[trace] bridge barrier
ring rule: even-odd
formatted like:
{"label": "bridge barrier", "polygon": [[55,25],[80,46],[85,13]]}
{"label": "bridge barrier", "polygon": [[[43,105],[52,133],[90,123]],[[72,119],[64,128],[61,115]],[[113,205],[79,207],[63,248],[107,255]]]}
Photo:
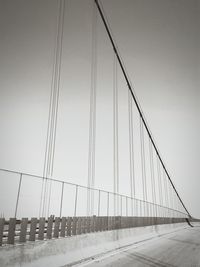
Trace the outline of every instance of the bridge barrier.
{"label": "bridge barrier", "polygon": [[[0,200],[6,203],[6,205],[0,205],[0,217],[7,219],[11,218],[42,217],[48,218],[50,214],[58,217],[62,217],[67,215],[73,217],[98,215],[99,216],[116,216],[116,211],[113,204],[117,201],[118,205],[118,210],[117,215],[121,216],[144,217],[166,217],[173,218],[175,217],[184,218],[188,217],[188,214],[179,209],[169,205],[171,203],[155,203],[129,196],[108,191],[101,189],[93,188],[61,180],[43,177],[19,172],[2,169],[0,169],[1,191]],[[88,208],[88,193],[90,193],[93,200],[93,207]],[[46,187],[48,188],[47,193],[43,194]]]}
{"label": "bridge barrier", "polygon": [[112,216],[73,217],[58,217],[50,216],[47,220],[44,218],[32,218],[29,221],[28,218],[22,218],[20,221],[15,218],[11,218],[8,220],[3,219],[5,218],[0,218],[0,246],[8,244],[13,245],[16,243],[24,243],[28,241],[55,239],[63,237],[67,237],[89,233],[99,232],[111,230],[123,229],[137,227],[156,225],[165,224],[178,223],[185,222],[185,218],[148,217],[134,217]]}

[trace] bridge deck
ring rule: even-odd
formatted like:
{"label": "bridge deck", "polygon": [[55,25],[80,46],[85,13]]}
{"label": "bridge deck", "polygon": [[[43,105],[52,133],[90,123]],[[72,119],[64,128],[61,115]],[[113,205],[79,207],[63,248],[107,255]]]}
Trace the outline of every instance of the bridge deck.
{"label": "bridge deck", "polygon": [[150,266],[161,266],[165,267],[169,266],[173,267],[200,266],[200,224],[196,223],[193,228],[185,228],[181,230],[171,233],[162,235],[151,239],[128,247],[102,256],[81,264],[78,266],[127,266],[141,267]]}
{"label": "bridge deck", "polygon": [[83,234],[64,238],[56,238],[51,240],[32,242],[28,242],[14,245],[4,246],[0,247],[0,266],[19,267],[17,266],[32,267],[37,267],[46,266],[50,267],[79,266],[156,266],[200,266],[200,223],[195,223],[195,227],[191,227],[186,223],[167,224],[152,226],[136,227]]}

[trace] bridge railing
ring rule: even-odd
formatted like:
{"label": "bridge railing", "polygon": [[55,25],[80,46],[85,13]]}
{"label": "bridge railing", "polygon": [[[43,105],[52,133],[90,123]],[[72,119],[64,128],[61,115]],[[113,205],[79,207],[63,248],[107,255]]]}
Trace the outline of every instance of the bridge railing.
{"label": "bridge railing", "polygon": [[98,232],[112,230],[122,229],[143,226],[147,226],[160,224],[179,223],[185,222],[185,218],[149,217],[135,217],[107,216],[78,217],[58,217],[50,216],[47,221],[45,218],[32,218],[29,221],[28,218],[23,218],[20,220],[16,220],[16,218],[10,218],[10,220],[5,220],[4,218],[0,218],[0,246],[8,244],[23,243],[27,241],[45,240],[54,238],[68,237],[82,234]]}
{"label": "bridge railing", "polygon": [[[149,217],[180,218],[188,218],[187,214],[178,210],[163,206],[157,203],[153,203],[128,196],[94,188],[89,188],[85,186],[72,183],[60,180],[48,178],[44,178],[39,176],[2,169],[0,169],[1,192],[0,197],[0,217],[6,218],[7,220],[12,217],[16,218],[29,217],[27,218],[35,217],[37,218],[44,217],[48,218],[52,214],[58,217],[68,216],[72,217],[89,216],[95,215],[98,216],[116,216]],[[87,200],[88,192],[89,190],[93,205],[88,212]]]}

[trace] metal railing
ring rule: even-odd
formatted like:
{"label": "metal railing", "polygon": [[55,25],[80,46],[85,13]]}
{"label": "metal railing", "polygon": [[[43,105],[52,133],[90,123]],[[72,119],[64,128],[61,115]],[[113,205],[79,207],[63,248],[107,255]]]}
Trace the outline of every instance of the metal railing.
{"label": "metal railing", "polygon": [[[92,192],[94,201],[92,215],[101,216],[122,216],[151,217],[180,218],[187,218],[188,214],[178,210],[163,206],[159,204],[142,200],[121,194],[117,194],[105,190],[93,188],[77,184],[56,179],[46,178],[39,176],[21,172],[12,171],[4,169],[0,169],[1,192],[0,197],[0,217],[4,217],[7,219],[12,217],[16,218],[29,217],[48,217],[52,214],[58,217],[67,216],[75,217],[78,216],[87,216],[87,194],[88,190]],[[46,183],[48,188],[46,196],[42,196],[43,184]],[[46,202],[46,207],[41,214],[41,202]],[[117,212],[114,209],[114,204],[117,200],[118,206]]]}

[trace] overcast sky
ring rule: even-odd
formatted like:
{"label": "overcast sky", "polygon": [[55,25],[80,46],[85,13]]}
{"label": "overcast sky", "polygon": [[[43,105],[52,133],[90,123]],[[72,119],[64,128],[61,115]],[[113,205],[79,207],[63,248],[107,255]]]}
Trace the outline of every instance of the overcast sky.
{"label": "overcast sky", "polygon": [[[173,181],[185,203],[192,215],[200,217],[200,211],[198,207],[200,182],[199,169],[199,159],[200,143],[198,134],[200,129],[200,31],[200,7],[198,0],[106,0],[102,2],[119,50],[152,133]],[[45,144],[53,60],[53,52],[55,41],[57,1],[53,0],[0,0],[0,123],[1,127],[0,138],[0,168],[15,170],[41,175],[43,171]],[[90,85],[92,4],[92,0],[66,0],[61,78],[54,176],[53,177],[86,185],[87,181],[89,102]],[[113,186],[112,145],[112,80],[113,52],[100,19],[98,17],[97,28],[98,35],[97,56],[97,102],[96,187],[112,190]],[[119,125],[120,179],[121,193],[129,194],[128,141],[127,88],[122,76],[119,71]],[[140,189],[136,195],[140,197]]]}

